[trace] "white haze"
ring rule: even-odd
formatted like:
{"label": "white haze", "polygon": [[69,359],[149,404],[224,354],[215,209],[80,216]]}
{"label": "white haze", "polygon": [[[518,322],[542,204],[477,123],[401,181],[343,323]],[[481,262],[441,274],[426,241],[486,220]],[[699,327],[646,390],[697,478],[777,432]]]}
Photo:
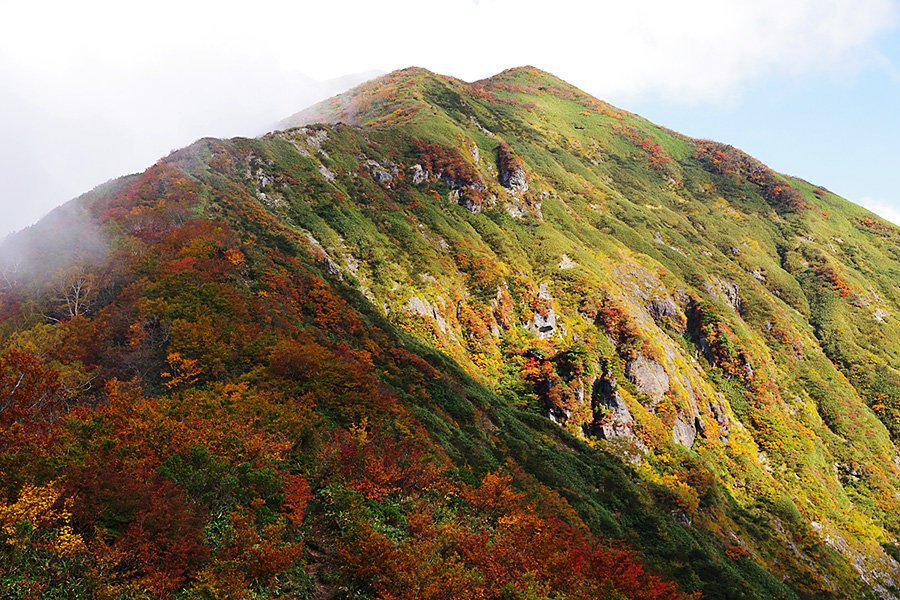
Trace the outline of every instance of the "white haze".
{"label": "white haze", "polygon": [[347,88],[365,76],[334,80],[348,73],[370,73],[415,65],[473,81],[514,65],[532,64],[561,76],[589,92],[627,108],[629,99],[652,97],[692,105],[735,101],[745,86],[774,75],[849,71],[881,61],[873,41],[898,25],[898,3],[894,0],[661,0],[618,1],[450,0],[438,3],[404,0],[376,2],[220,1],[160,0],[150,3],[93,0],[28,2],[0,0],[0,235],[28,224],[55,206],[111,177],[145,168],[161,156],[202,136],[257,135],[309,103]]}

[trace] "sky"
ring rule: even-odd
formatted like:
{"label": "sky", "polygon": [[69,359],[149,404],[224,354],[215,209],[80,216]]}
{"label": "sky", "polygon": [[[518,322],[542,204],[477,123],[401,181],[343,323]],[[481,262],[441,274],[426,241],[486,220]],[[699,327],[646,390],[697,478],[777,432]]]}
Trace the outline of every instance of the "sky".
{"label": "sky", "polygon": [[54,207],[114,177],[143,170],[168,153],[201,137],[255,136],[271,130],[280,119],[381,72],[414,65],[471,81],[526,63],[550,71],[591,94],[676,131],[737,146],[777,170],[807,179],[900,224],[900,0],[621,0],[617,1],[447,0],[440,2],[396,0],[307,2],[300,0],[122,2],[96,0],[27,2],[0,0],[0,236],[30,224]]}

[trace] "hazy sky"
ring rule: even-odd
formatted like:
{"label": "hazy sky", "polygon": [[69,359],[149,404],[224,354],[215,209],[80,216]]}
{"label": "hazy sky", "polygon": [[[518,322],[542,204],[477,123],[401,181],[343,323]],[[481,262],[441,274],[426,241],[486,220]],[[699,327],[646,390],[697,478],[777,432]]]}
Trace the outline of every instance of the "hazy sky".
{"label": "hazy sky", "polygon": [[900,116],[900,0],[663,0],[573,1],[482,0],[350,2],[158,0],[150,3],[88,1],[31,2],[0,0],[0,235],[28,225],[50,209],[112,177],[144,169],[160,157],[203,136],[255,135],[266,132],[276,121],[373,73],[414,65],[473,81],[510,67],[531,64],[554,73],[594,95],[683,133],[733,144],[778,170],[814,181],[900,224]]}

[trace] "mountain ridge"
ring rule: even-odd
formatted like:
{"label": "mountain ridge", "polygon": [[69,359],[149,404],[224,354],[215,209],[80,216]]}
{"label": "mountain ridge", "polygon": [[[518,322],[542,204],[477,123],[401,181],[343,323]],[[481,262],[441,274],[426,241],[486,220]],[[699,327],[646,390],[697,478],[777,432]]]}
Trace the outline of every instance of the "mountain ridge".
{"label": "mountain ridge", "polygon": [[[733,147],[682,136],[595,99],[546,72],[523,66],[471,84],[415,68],[391,73],[289,118],[324,120],[251,139],[203,139],[162,159],[144,173],[119,180],[76,201],[97,237],[61,234],[63,223],[44,222],[6,242],[45,267],[34,278],[6,263],[0,298],[0,373],[53,374],[54,386],[9,420],[3,471],[8,510],[23,509],[27,489],[42,489],[77,508],[67,520],[31,522],[36,538],[7,534],[9,547],[39,550],[68,526],[84,543],[74,554],[90,566],[104,543],[125,553],[112,571],[115,585],[150,585],[159,594],[262,593],[279,580],[300,595],[411,594],[436,575],[409,570],[408,558],[423,547],[453,558],[442,571],[491,595],[544,596],[604,584],[631,598],[650,588],[616,575],[609,560],[630,564],[632,555],[584,554],[600,540],[626,540],[651,572],[706,597],[897,597],[897,446],[900,417],[898,326],[898,230],[818,186],[778,174]],[[169,502],[178,518],[147,540],[131,529],[133,497],[105,492],[86,467],[113,449],[111,480],[153,472],[144,496]],[[530,544],[514,572],[494,580],[476,548],[479,535],[505,551],[542,528],[553,532],[551,558]],[[235,451],[209,431],[215,424],[253,433],[263,446]],[[31,555],[6,552],[7,585],[26,585]],[[111,590],[86,569],[56,575],[54,590],[72,590],[78,581]],[[194,563],[177,551],[178,526],[195,532],[205,522]],[[273,572],[259,570],[239,540],[254,538],[268,550]],[[160,441],[151,431],[163,427],[194,431],[201,445]],[[95,449],[83,432],[107,418],[116,426]],[[227,484],[229,470],[259,493],[262,505]],[[499,500],[518,494],[537,500],[524,514]],[[132,553],[143,542],[179,569]],[[88,505],[122,513],[120,521],[90,516]],[[556,579],[533,561],[557,564],[569,579]],[[369,567],[361,557],[373,546],[387,559]],[[62,421],[63,437],[45,437],[54,418]],[[504,516],[480,525],[483,510]],[[416,491],[427,482],[446,495]],[[421,511],[431,502],[446,516]],[[228,584],[228,560],[239,574]],[[106,253],[88,251],[102,238]]]}

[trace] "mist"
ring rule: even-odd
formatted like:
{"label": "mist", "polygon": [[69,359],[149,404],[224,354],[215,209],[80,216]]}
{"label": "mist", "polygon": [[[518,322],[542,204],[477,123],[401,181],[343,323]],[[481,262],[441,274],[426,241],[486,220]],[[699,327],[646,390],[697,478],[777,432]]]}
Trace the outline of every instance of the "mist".
{"label": "mist", "polygon": [[0,78],[0,164],[0,238],[33,223],[55,207],[117,176],[143,171],[161,157],[202,137],[258,136],[276,128],[278,122],[294,112],[380,74],[376,70],[318,82],[304,74],[252,64],[193,64],[170,65],[149,74],[145,71],[130,73],[115,68],[62,88],[29,78]]}

